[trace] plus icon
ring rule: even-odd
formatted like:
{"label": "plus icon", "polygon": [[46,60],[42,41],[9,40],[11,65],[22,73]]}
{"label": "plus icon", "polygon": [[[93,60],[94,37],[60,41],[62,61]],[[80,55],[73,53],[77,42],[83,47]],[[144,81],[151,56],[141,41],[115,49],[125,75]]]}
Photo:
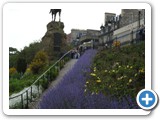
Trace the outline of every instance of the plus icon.
{"label": "plus icon", "polygon": [[139,106],[143,109],[148,110],[153,109],[151,108],[155,107],[156,103],[157,105],[157,98],[158,100],[157,95],[153,90],[148,90],[144,89],[140,91],[137,96],[137,102]]}
{"label": "plus icon", "polygon": [[147,93],[145,98],[141,98],[143,99],[141,100],[146,102],[146,105],[148,105],[150,100],[151,102],[153,99],[154,98],[149,98],[149,93],[148,95]]}

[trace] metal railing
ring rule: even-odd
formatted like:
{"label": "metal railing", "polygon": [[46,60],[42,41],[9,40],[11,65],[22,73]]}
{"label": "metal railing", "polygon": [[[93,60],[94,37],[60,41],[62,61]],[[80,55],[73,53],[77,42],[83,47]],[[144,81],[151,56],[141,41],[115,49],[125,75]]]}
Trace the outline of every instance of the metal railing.
{"label": "metal railing", "polygon": [[[69,57],[71,50],[66,53],[58,60],[51,66],[42,74],[35,80],[33,84],[29,86],[26,90],[19,94],[15,96],[11,97],[9,97],[9,101],[10,101],[19,97],[19,103],[18,101],[16,106],[15,103],[13,106],[9,106],[11,110],[12,109],[16,108],[20,109],[22,109],[26,108],[26,110],[29,106],[29,103],[34,101],[34,99],[38,98],[42,92],[39,90],[42,89],[41,83],[39,82],[44,82],[46,79],[47,83],[45,84],[48,84],[54,79],[53,76],[57,77],[54,74],[59,72],[62,67],[63,69],[64,64],[69,60],[70,56]],[[33,88],[34,88],[37,87],[37,89],[36,93],[33,93]]]}

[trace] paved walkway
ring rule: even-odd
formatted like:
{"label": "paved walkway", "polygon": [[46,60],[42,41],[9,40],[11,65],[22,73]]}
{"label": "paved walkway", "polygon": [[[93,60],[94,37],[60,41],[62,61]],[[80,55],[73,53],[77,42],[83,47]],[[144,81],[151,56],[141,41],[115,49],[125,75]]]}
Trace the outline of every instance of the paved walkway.
{"label": "paved walkway", "polygon": [[52,88],[55,87],[56,87],[56,86],[62,79],[65,74],[72,69],[72,68],[77,61],[79,59],[71,59],[70,61],[66,63],[59,73],[59,74],[54,81],[52,81],[49,87],[47,88],[49,89],[46,89],[43,93],[40,98],[39,98],[33,102],[29,104],[29,109],[36,109],[39,107],[37,107],[40,100],[44,93],[45,94],[47,91],[48,93],[48,90]]}

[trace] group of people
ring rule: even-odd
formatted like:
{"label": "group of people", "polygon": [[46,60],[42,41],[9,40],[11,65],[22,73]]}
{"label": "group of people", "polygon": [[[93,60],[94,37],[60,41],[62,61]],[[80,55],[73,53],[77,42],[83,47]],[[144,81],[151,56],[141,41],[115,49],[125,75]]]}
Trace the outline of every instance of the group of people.
{"label": "group of people", "polygon": [[71,58],[74,59],[78,59],[80,56],[80,54],[78,50],[77,49],[73,49],[71,52]]}
{"label": "group of people", "polygon": [[80,45],[81,46],[77,46],[79,47],[73,49],[71,52],[71,57],[72,59],[76,59],[80,58],[80,57],[84,52],[85,51],[84,47]]}

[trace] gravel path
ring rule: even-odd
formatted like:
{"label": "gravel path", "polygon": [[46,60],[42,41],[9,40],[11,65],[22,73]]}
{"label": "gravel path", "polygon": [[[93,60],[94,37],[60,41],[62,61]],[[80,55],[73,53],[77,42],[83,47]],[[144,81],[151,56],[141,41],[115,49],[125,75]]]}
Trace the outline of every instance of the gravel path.
{"label": "gravel path", "polygon": [[59,74],[55,80],[51,82],[51,83],[48,89],[44,91],[40,98],[38,98],[33,102],[29,104],[29,109],[38,109],[38,107],[37,107],[40,100],[44,93],[45,94],[47,91],[48,93],[48,90],[54,87],[56,87],[56,86],[62,79],[65,74],[72,69],[72,68],[77,61],[79,59],[71,59],[70,61],[66,63],[59,73]]}

